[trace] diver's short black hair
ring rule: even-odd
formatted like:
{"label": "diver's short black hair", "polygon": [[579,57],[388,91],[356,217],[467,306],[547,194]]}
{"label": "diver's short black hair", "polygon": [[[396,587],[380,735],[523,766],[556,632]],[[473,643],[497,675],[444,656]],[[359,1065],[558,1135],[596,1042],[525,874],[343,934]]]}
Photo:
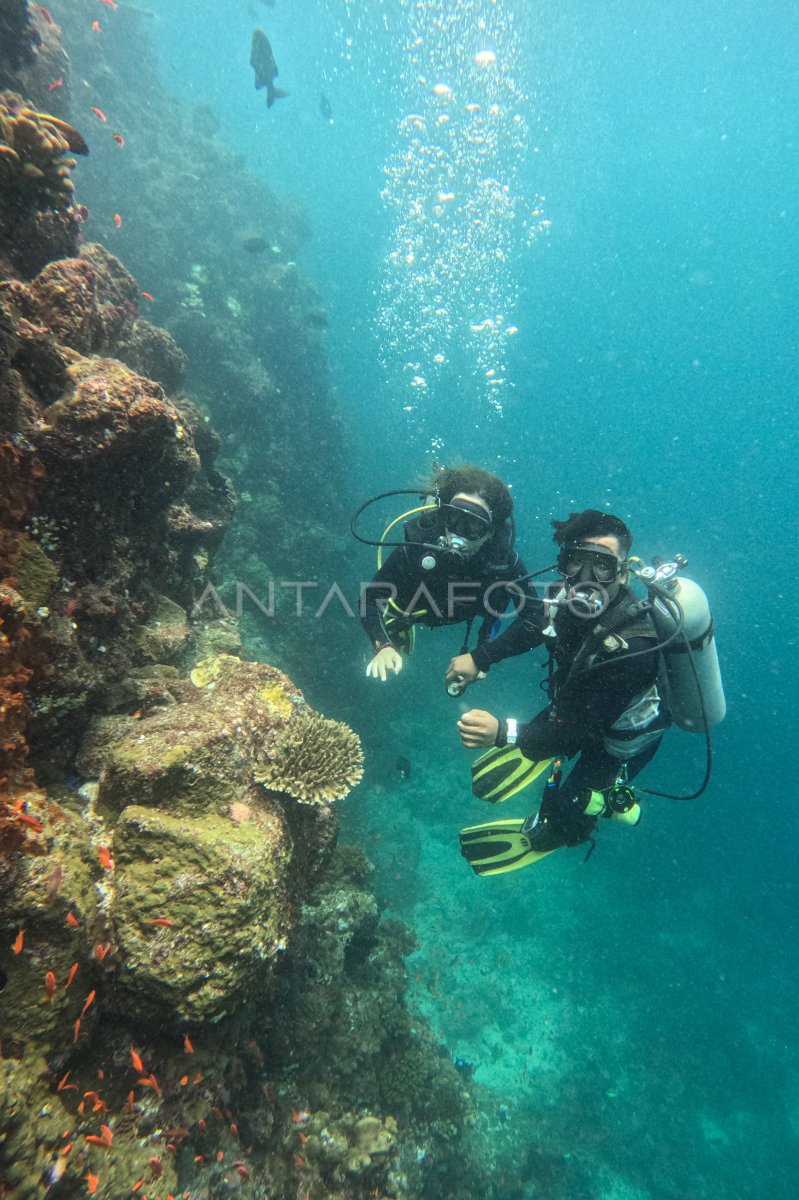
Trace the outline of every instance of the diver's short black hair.
{"label": "diver's short black hair", "polygon": [[632,532],[623,520],[611,514],[594,509],[587,509],[580,512],[571,513],[567,519],[562,521],[552,520],[554,529],[553,540],[560,545],[598,536],[615,536],[619,541],[622,554],[626,559],[633,542]]}
{"label": "diver's short black hair", "polygon": [[438,496],[441,502],[447,505],[457,493],[470,493],[479,495],[488,506],[492,515],[492,525],[499,526],[513,514],[513,499],[507,486],[499,477],[472,464],[461,464],[451,467],[444,467],[439,464],[434,464],[432,473],[425,484],[425,490]]}

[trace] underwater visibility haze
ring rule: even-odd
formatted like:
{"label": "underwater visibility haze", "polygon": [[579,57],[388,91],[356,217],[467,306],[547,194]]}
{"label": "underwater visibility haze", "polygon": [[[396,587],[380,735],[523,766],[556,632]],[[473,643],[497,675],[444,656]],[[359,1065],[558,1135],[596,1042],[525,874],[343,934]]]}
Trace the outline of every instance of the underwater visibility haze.
{"label": "underwater visibility haze", "polygon": [[[793,752],[797,714],[796,453],[799,14],[789,3],[482,0],[53,0],[0,0],[0,1200],[103,1198],[324,1200],[793,1200],[799,1175],[799,1098]],[[589,507],[625,521],[643,563],[683,556],[711,606],[728,712],[713,732],[710,784],[698,792],[706,767],[705,738],[673,726],[639,778],[640,823],[601,821],[596,838],[509,873],[481,878],[460,855],[459,829],[536,812],[550,768],[495,809],[476,796],[457,724],[472,708],[527,723],[545,706],[546,655],[540,650],[501,662],[461,694],[443,685],[447,663],[463,649],[464,625],[420,628],[398,674],[367,676],[374,651],[358,620],[359,589],[376,573],[376,548],[350,536],[351,515],[373,495],[356,528],[371,541],[425,498],[433,470],[466,462],[501,477],[513,492],[516,549],[531,573],[553,564],[552,522]]]}

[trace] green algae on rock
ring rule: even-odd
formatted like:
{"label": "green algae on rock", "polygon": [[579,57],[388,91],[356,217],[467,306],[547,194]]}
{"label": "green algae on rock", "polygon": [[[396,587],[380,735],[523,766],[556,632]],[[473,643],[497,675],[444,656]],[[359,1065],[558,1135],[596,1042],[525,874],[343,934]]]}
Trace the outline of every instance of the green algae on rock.
{"label": "green algae on rock", "polygon": [[132,1009],[137,1016],[196,1026],[230,1012],[262,989],[266,981],[265,965],[283,948],[291,922],[291,903],[281,882],[290,865],[291,845],[284,818],[278,810],[254,809],[249,821],[235,822],[208,814],[200,820],[172,817],[155,810],[132,806],[125,809],[113,833],[115,865],[108,909],[116,931],[116,942],[124,969],[114,978],[113,996],[116,1009]]}

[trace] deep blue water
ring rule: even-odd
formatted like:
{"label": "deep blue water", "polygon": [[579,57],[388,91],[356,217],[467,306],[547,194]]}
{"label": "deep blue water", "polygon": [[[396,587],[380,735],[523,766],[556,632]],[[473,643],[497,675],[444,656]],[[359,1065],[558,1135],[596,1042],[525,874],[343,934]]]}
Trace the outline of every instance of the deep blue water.
{"label": "deep blue water", "polygon": [[[573,1079],[574,1106],[622,1140],[632,1107],[675,1136],[671,1185],[655,1150],[606,1155],[616,1173],[597,1196],[691,1196],[692,1169],[720,1196],[792,1196],[799,1155],[795,993],[797,987],[793,756],[796,716],[796,590],[797,145],[799,11],[792,5],[567,0],[558,6],[466,0],[458,4],[278,0],[274,11],[253,0],[156,0],[153,27],[164,77],[177,96],[218,109],[226,137],[279,192],[302,198],[314,232],[301,260],[329,309],[331,369],[354,453],[349,481],[352,507],[372,491],[411,485],[434,457],[476,461],[513,482],[521,548],[530,566],[550,562],[549,521],[574,507],[604,506],[631,522],[641,556],[683,552],[714,608],[729,710],[716,738],[712,787],[696,804],[652,800],[641,829],[610,838],[587,867],[577,855],[498,882],[468,878],[453,845],[454,829],[480,819],[463,783],[465,764],[439,674],[454,647],[452,635],[427,635],[411,669],[383,689],[361,679],[362,663],[341,663],[349,707],[364,706],[371,789],[351,801],[351,826],[373,843],[382,895],[421,935],[419,1004],[456,1051],[478,1062],[477,1079],[504,1089],[513,1111]],[[491,87],[485,72],[496,72],[503,110],[519,114],[523,131],[498,118],[488,166],[512,194],[505,207],[479,210],[485,226],[471,250],[457,249],[463,229],[450,214],[484,173],[477,144],[454,132],[472,88],[485,112]],[[531,715],[538,703],[536,669],[520,660],[491,673],[478,702],[494,711]],[[675,732],[648,775],[652,786],[689,788],[703,770],[702,742]],[[268,31],[289,97],[267,112],[247,62],[254,23]],[[490,388],[476,326],[500,308],[505,327],[518,327],[495,354],[502,386]],[[445,155],[455,201],[438,199],[442,175],[418,170],[435,150]],[[425,252],[438,262],[437,282],[408,283]],[[413,759],[414,775],[400,789],[391,766],[398,750]],[[436,324],[424,316],[424,302],[448,311]],[[497,62],[476,69],[474,55],[496,50]],[[333,107],[332,125],[318,112],[321,91]],[[416,141],[407,132],[413,112],[425,119]],[[453,87],[453,100],[432,91],[438,82]],[[526,228],[547,220],[528,244]]]}

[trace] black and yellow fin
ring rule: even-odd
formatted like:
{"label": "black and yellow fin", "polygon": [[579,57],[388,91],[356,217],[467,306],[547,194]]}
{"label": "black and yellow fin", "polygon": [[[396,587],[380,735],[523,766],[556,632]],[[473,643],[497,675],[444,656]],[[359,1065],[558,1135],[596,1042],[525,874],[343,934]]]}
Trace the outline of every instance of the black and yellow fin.
{"label": "black and yellow fin", "polygon": [[491,803],[498,803],[506,800],[531,783],[551,765],[552,758],[534,761],[525,756],[517,746],[493,747],[474,761],[471,766],[472,791],[475,796]]}
{"label": "black and yellow fin", "polygon": [[555,851],[537,851],[532,849],[528,835],[522,832],[524,819],[505,819],[465,828],[459,833],[461,853],[477,875],[492,875],[510,872],[536,863]]}

